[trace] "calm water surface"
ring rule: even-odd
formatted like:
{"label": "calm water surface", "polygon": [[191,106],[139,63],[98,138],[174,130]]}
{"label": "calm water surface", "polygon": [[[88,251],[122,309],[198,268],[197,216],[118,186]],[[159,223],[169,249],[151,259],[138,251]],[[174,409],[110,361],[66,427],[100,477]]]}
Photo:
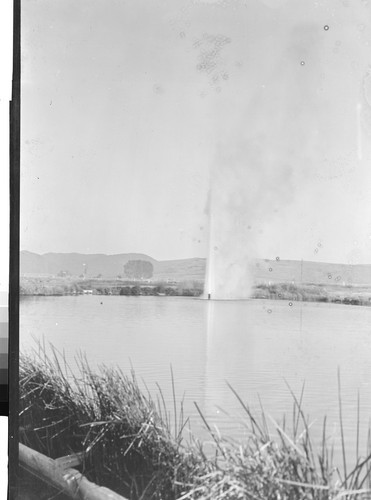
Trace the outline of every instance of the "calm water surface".
{"label": "calm water surface", "polygon": [[293,401],[285,380],[299,397],[304,382],[304,407],[313,425],[313,435],[320,440],[323,417],[327,414],[327,426],[338,450],[340,433],[338,416],[337,371],[340,367],[346,440],[350,459],[355,451],[357,396],[359,390],[361,397],[362,446],[366,441],[366,431],[371,413],[370,385],[371,381],[371,308],[352,306],[259,300],[247,301],[210,301],[173,297],[70,296],[66,297],[36,297],[21,299],[21,350],[26,351],[35,346],[35,339],[43,339],[66,353],[71,363],[79,350],[85,352],[91,365],[118,365],[127,373],[133,366],[138,377],[143,379],[153,394],[157,393],[156,382],[161,386],[170,409],[172,405],[170,366],[173,368],[178,399],[185,395],[185,413],[191,417],[192,430],[204,438],[204,431],[193,402],[197,402],[210,423],[236,437],[244,435],[240,420],[242,413],[238,402],[227,385],[227,380],[253,409],[259,411],[259,395],[266,412],[280,422],[284,413],[291,417]]}

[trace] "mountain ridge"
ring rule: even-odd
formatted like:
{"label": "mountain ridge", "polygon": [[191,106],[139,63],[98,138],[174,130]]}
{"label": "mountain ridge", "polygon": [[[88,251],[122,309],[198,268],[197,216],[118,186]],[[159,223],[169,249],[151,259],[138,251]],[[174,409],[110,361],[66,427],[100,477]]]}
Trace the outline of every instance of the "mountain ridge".
{"label": "mountain ridge", "polygon": [[[185,259],[157,260],[144,253],[98,254],[82,254],[77,252],[65,253],[50,252],[45,254],[39,254],[25,250],[20,253],[20,264],[21,276],[34,275],[56,275],[62,271],[66,271],[73,276],[85,275],[91,277],[100,275],[106,278],[124,277],[124,266],[128,260],[134,260],[139,259],[151,262],[154,269],[153,280],[196,281],[204,281],[206,269],[206,258],[197,257]],[[269,283],[286,282],[349,285],[354,284],[371,285],[371,264],[357,264],[353,265],[295,260],[267,259],[255,259],[250,263],[251,273],[255,282]]]}

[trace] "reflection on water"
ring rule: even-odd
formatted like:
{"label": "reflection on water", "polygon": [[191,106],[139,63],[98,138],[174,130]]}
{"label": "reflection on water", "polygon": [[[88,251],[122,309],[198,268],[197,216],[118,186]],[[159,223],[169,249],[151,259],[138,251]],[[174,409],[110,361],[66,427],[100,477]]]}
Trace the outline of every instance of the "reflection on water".
{"label": "reflection on water", "polygon": [[371,368],[368,357],[371,350],[371,309],[353,306],[262,301],[208,301],[173,297],[51,297],[29,298],[21,301],[21,349],[25,350],[34,345],[32,337],[43,338],[65,352],[71,363],[78,350],[84,351],[92,365],[103,364],[118,365],[127,372],[134,367],[139,379],[143,379],[151,391],[156,392],[156,381],[161,385],[170,411],[172,404],[170,366],[173,367],[178,398],[185,397],[185,412],[192,418],[192,430],[204,437],[202,425],[192,402],[197,402],[210,423],[238,438],[243,432],[239,419],[243,414],[237,400],[226,384],[231,384],[252,409],[260,413],[258,394],[267,413],[277,420],[281,420],[284,413],[291,417],[293,401],[285,381],[298,396],[305,381],[304,408],[313,423],[313,435],[320,440],[323,417],[327,415],[328,431],[333,436],[339,438],[337,370],[341,370],[344,423],[349,455],[355,453],[357,392],[361,393],[361,416],[362,426],[361,443],[366,441],[365,435],[371,410],[370,386]]}
{"label": "reflection on water", "polygon": [[355,451],[355,423],[358,388],[362,396],[362,408],[365,433],[371,409],[369,391],[371,371],[367,353],[371,345],[370,310],[366,309],[317,305],[262,302],[240,302],[232,305],[227,302],[210,304],[210,322],[208,330],[205,387],[205,413],[219,426],[233,433],[234,422],[217,409],[218,404],[233,415],[242,414],[235,396],[222,383],[227,380],[254,411],[259,412],[259,394],[266,412],[277,420],[285,414],[290,417],[293,400],[285,381],[298,397],[305,382],[304,405],[319,436],[324,414],[327,418],[328,429],[333,436],[339,437],[337,374],[338,366],[341,372],[345,432],[349,439],[349,446]]}

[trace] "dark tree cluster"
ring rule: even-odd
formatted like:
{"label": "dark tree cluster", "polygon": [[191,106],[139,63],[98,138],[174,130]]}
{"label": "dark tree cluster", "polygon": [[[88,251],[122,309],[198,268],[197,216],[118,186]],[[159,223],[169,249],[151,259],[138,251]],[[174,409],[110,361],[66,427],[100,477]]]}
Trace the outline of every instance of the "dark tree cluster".
{"label": "dark tree cluster", "polygon": [[153,274],[153,267],[152,263],[148,261],[138,260],[129,260],[124,266],[124,272],[126,277],[130,279],[136,279],[140,280],[152,278]]}
{"label": "dark tree cluster", "polygon": [[71,276],[71,273],[67,270],[60,270],[58,274],[56,275],[59,277],[67,277]]}

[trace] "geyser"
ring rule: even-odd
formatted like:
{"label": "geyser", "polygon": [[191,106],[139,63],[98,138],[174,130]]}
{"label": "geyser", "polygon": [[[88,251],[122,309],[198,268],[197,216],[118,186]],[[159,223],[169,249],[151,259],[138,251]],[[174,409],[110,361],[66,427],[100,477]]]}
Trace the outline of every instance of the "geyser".
{"label": "geyser", "polygon": [[239,200],[239,190],[234,184],[238,178],[229,181],[229,187],[222,183],[220,177],[224,173],[222,168],[213,178],[211,194],[209,201],[209,253],[207,263],[205,294],[210,299],[246,299],[250,296],[252,283],[250,269],[250,260],[248,234],[247,224],[243,221],[244,209],[242,200]]}
{"label": "geyser", "polygon": [[[292,259],[314,259],[313,245],[318,238],[327,240],[320,255],[328,261],[343,261],[349,251],[354,252],[353,242],[361,239],[354,234],[362,234],[364,253],[369,246],[369,215],[367,190],[370,185],[370,170],[371,146],[368,140],[371,129],[371,73],[369,55],[370,34],[355,20],[364,17],[364,6],[359,4],[351,17],[347,8],[334,0],[326,0],[322,7],[306,2],[264,0],[260,2],[246,2],[246,9],[241,14],[243,32],[236,29],[225,34],[231,42],[224,46],[224,63],[229,69],[229,75],[214,98],[213,142],[216,146],[214,157],[211,162],[208,210],[210,231],[205,293],[213,299],[244,299],[249,297],[252,281],[252,259],[281,257]],[[329,25],[327,11],[331,8],[333,16]],[[355,218],[353,213],[363,213],[362,217]]]}

